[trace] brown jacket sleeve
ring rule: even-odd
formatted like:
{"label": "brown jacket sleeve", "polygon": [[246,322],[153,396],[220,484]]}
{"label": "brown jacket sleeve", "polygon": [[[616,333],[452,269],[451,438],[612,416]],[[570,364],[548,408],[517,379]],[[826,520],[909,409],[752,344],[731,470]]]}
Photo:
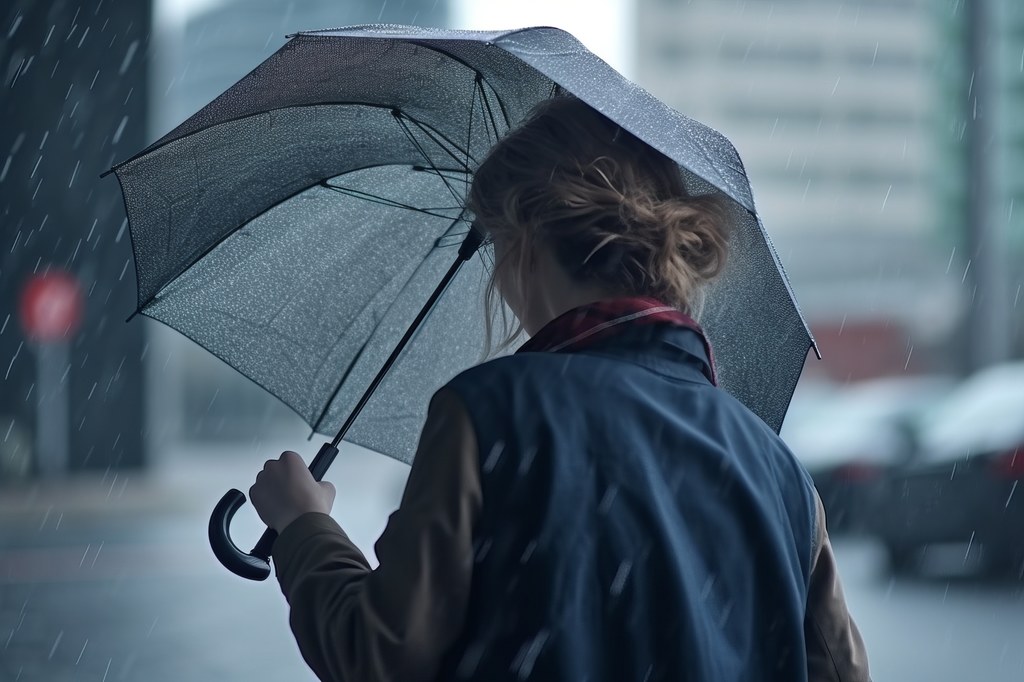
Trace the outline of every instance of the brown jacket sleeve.
{"label": "brown jacket sleeve", "polygon": [[475,434],[462,403],[452,391],[442,390],[434,395],[400,507],[391,516],[384,532],[375,545],[379,567],[371,571],[364,556],[329,515],[313,513],[303,515],[284,529],[272,548],[279,584],[291,608],[290,624],[304,659],[322,681],[371,682],[377,680],[433,680],[444,652],[460,634],[468,600],[472,566],[472,530],[482,505]]}
{"label": "brown jacket sleeve", "polygon": [[860,634],[847,608],[833,552],[827,532],[824,507],[820,498],[815,490],[817,513],[816,524],[817,530],[804,627],[807,651],[809,682],[870,682],[866,650]]}

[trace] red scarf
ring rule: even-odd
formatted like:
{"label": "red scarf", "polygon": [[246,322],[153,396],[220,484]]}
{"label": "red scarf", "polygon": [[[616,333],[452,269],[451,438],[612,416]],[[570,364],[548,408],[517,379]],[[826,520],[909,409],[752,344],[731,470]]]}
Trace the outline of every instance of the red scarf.
{"label": "red scarf", "polygon": [[717,385],[712,349],[702,329],[691,317],[657,299],[646,297],[618,297],[601,300],[574,308],[560,315],[548,323],[515,352],[548,352],[571,351],[586,347],[594,342],[638,325],[651,324],[668,324],[685,327],[697,331],[708,355],[709,365],[708,378],[712,384]]}

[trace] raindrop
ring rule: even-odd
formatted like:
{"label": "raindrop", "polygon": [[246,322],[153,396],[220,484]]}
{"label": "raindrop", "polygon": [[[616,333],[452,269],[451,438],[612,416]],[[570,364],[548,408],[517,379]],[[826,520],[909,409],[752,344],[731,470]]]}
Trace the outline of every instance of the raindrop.
{"label": "raindrop", "polygon": [[971,265],[971,260],[968,260],[961,280],[961,284],[965,282]]}
{"label": "raindrop", "polygon": [[85,642],[75,663],[76,667],[79,664],[85,651],[88,644],[88,639],[86,638]]}
{"label": "raindrop", "polygon": [[[1022,285],[1018,285],[1015,296],[1013,304],[1014,307],[1017,307],[1021,294],[1022,289]],[[2,333],[2,330],[0,330],[0,333]]]}
{"label": "raindrop", "polygon": [[598,512],[602,514],[607,514],[611,507],[611,505],[617,493],[617,486],[609,486],[605,491],[598,505]]}
{"label": "raindrop", "polygon": [[880,212],[884,212],[886,205],[891,193],[892,185],[890,184],[887,191],[884,199],[883,200]]}
{"label": "raindrop", "polygon": [[29,177],[32,178],[34,177],[44,155],[40,155],[34,165]]}
{"label": "raindrop", "polygon": [[904,367],[905,372],[908,368],[909,364],[914,348],[912,344],[910,347]]}
{"label": "raindrop", "polygon": [[48,43],[50,39],[55,28],[55,24],[50,26],[51,27],[44,41],[43,46],[45,47]]}
{"label": "raindrop", "polygon": [[130,259],[126,259],[125,263],[121,272],[118,278],[120,282],[123,278],[130,263]]}
{"label": "raindrop", "polygon": [[610,594],[617,597],[622,593],[625,583],[630,573],[632,565],[631,561],[627,560],[620,563],[619,567],[610,587]]}
{"label": "raindrop", "polygon": [[975,536],[975,531],[972,531],[970,539],[965,553],[964,560],[965,565],[968,559],[973,543]]}
{"label": "raindrop", "polygon": [[90,29],[91,28],[87,26],[80,39],[78,43],[77,48],[81,48],[82,45]]}
{"label": "raindrop", "polygon": [[124,75],[130,65],[137,50],[139,42],[137,38],[129,44],[124,58],[119,69],[119,75]]}
{"label": "raindrop", "polygon": [[17,349],[12,357],[7,370],[5,374],[5,382],[8,378],[14,363],[18,356],[24,344],[20,342]]}
{"label": "raindrop", "polygon": [[81,557],[79,568],[81,568],[84,564],[84,562],[91,548],[91,544],[87,545],[87,546],[82,558]]}
{"label": "raindrop", "polygon": [[19,13],[15,18],[7,34],[7,38],[10,39],[18,29],[23,19],[23,15],[19,11]]}
{"label": "raindrop", "polygon": [[948,263],[947,262],[946,274],[949,274],[956,251],[956,247],[954,247],[951,252],[951,254]]}
{"label": "raindrop", "polygon": [[484,463],[483,469],[484,473],[489,473],[493,471],[499,460],[504,448],[504,441],[497,441],[492,447],[489,454]]}
{"label": "raindrop", "polygon": [[90,85],[90,92],[94,88],[96,80],[97,80],[100,73],[100,70],[98,69],[95,74],[93,79]]}
{"label": "raindrop", "polygon": [[11,164],[12,156],[8,155],[5,162],[3,167],[0,171],[0,183],[5,179]]}
{"label": "raindrop", "polygon": [[9,87],[13,88],[22,73],[25,66],[26,60],[23,58],[20,63],[10,84]]}
{"label": "raindrop", "polygon": [[48,656],[48,660],[52,660],[58,646],[63,637],[64,632],[62,629],[57,636],[52,646]]}
{"label": "raindrop", "polygon": [[1011,490],[1004,506],[1004,509],[1009,507],[1010,501],[1011,501],[1017,486],[1020,480],[1015,480],[1012,485]]}
{"label": "raindrop", "polygon": [[117,144],[121,137],[128,121],[128,117],[126,114],[121,120],[113,136],[112,141],[113,144]]}
{"label": "raindrop", "polygon": [[109,660],[108,658],[108,663],[102,679],[102,682],[106,682],[107,677],[112,663],[112,658],[110,658]]}
{"label": "raindrop", "polygon": [[115,239],[115,243],[119,243],[123,235],[128,223],[127,218],[124,218],[120,226]]}
{"label": "raindrop", "polygon": [[836,92],[842,76],[838,76],[831,93],[831,95],[835,95]]}
{"label": "raindrop", "polygon": [[521,680],[528,679],[531,675],[535,664],[549,636],[547,630],[541,630],[529,643],[524,645],[519,651],[513,664],[517,673],[517,677]]}
{"label": "raindrop", "polygon": [[70,188],[74,181],[78,171],[80,164],[80,159],[76,163],[76,164],[70,179],[68,187]]}
{"label": "raindrop", "polygon": [[[6,329],[9,322],[11,316],[10,313],[8,313],[3,323],[0,327],[0,335],[2,335]],[[1019,294],[1019,289],[1018,292]]]}

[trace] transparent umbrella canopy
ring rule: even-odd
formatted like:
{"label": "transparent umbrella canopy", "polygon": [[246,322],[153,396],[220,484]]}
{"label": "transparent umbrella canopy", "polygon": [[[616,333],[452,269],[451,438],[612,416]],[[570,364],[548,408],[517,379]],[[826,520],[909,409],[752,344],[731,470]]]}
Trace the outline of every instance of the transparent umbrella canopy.
{"label": "transparent umbrella canopy", "polygon": [[160,321],[189,337],[290,406],[318,433],[336,433],[347,420],[344,439],[407,462],[412,458],[431,394],[457,373],[481,360],[484,331],[482,292],[487,273],[487,245],[463,264],[352,422],[350,418],[380,369],[450,268],[471,227],[464,200],[474,171],[497,141],[545,98],[569,92],[678,163],[690,195],[720,193],[729,199],[733,230],[727,267],[709,291],[700,319],[714,347],[720,384],[778,432],[812,340],[776,254],[755,211],[748,180],[734,147],[719,133],[679,113],[615,71],[564,30],[546,27],[490,32],[370,25],[295,34],[281,49],[188,120],[132,158],[112,168],[122,187],[135,257],[139,313]]}

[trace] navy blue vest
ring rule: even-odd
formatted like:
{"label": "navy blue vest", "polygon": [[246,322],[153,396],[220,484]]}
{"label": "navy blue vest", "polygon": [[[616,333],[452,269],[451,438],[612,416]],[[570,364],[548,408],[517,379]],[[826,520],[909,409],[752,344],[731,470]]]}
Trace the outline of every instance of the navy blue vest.
{"label": "navy blue vest", "polygon": [[466,628],[446,657],[438,679],[587,681],[801,681],[807,679],[803,624],[815,514],[811,480],[775,433],[734,398],[710,384],[701,371],[707,359],[697,333],[685,328],[661,325],[632,328],[580,351],[523,353],[492,360],[463,372],[447,385],[461,396],[477,433],[484,507],[475,538],[475,562]]}

